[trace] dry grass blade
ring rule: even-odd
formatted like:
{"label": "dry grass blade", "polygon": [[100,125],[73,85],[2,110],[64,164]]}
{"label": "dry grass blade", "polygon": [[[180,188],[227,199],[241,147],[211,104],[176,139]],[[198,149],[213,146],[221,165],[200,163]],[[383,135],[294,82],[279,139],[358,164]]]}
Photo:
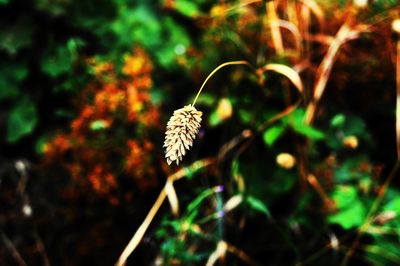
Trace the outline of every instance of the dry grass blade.
{"label": "dry grass blade", "polygon": [[169,165],[175,161],[178,166],[183,157],[193,144],[193,140],[194,140],[199,130],[201,121],[202,112],[196,110],[192,105],[188,105],[180,109],[175,110],[167,125],[164,146],[166,149],[165,156]]}
{"label": "dry grass blade", "polygon": [[21,266],[25,266],[27,265],[25,261],[22,257],[21,255],[15,247],[11,240],[2,232],[1,232],[0,236],[3,243],[6,248],[10,251],[11,255],[15,261],[17,265]]}
{"label": "dry grass blade", "polygon": [[233,6],[227,9],[226,11],[229,15],[233,15],[240,12],[240,10],[249,6],[250,5],[258,3],[262,3],[262,0],[248,0],[246,1],[239,1],[239,4]]}
{"label": "dry grass blade", "polygon": [[260,265],[250,257],[244,252],[236,247],[221,239],[218,243],[216,248],[214,252],[210,255],[208,260],[206,264],[206,266],[210,266],[215,265],[215,263],[219,260],[217,259],[222,259],[226,254],[226,252],[233,254],[239,258],[248,265]]}
{"label": "dry grass blade", "polygon": [[179,213],[179,205],[178,198],[173,185],[173,181],[170,179],[166,180],[165,189],[171,208],[172,212],[176,217]]}
{"label": "dry grass blade", "polygon": [[307,180],[310,184],[315,190],[321,198],[327,211],[332,211],[334,207],[334,201],[330,199],[325,191],[314,175],[310,174],[307,176]]}
{"label": "dry grass blade", "polygon": [[248,129],[245,129],[238,135],[222,146],[218,154],[218,161],[220,161],[224,158],[226,157],[227,153],[235,147],[241,142],[244,140],[251,138],[253,135],[252,131]]}
{"label": "dry grass blade", "polygon": [[284,20],[278,20],[277,22],[279,26],[286,29],[291,32],[294,38],[296,46],[298,53],[301,53],[302,49],[302,39],[301,34],[299,30],[296,25],[288,21]]}
{"label": "dry grass blade", "polygon": [[323,11],[319,6],[314,0],[301,0],[302,3],[314,14],[318,21],[319,26],[320,24],[321,30],[323,30],[324,24],[324,18],[325,16]]}
{"label": "dry grass blade", "polygon": [[278,21],[280,21],[276,12],[275,2],[274,1],[270,1],[266,3],[266,11],[268,19],[270,24],[272,39],[275,48],[276,54],[280,54],[284,53],[284,49],[282,39]]}
{"label": "dry grass blade", "polygon": [[150,210],[148,214],[143,222],[137,230],[132,238],[120,256],[116,264],[116,266],[123,266],[130,255],[136,248],[142,239],[149,226],[165,199],[166,197],[166,193],[164,188],[160,193],[156,201]]}
{"label": "dry grass blade", "polygon": [[[167,195],[166,190],[164,186],[155,202],[147,215],[145,219],[135,233],[128,244],[123,251],[115,265],[120,266],[125,265],[126,261],[130,255],[136,248],[142,239],[150,224],[153,220],[165,199]],[[192,173],[198,171],[198,170],[208,166],[214,162],[214,160],[209,159],[200,160],[195,162],[188,167],[181,169],[167,178],[172,182],[185,177],[188,173]]]}
{"label": "dry grass blade", "polygon": [[219,259],[224,257],[227,251],[227,246],[226,242],[222,241],[219,241],[217,245],[217,247],[214,252],[210,255],[208,260],[206,264],[206,266],[213,266],[217,261]]}
{"label": "dry grass blade", "polygon": [[316,84],[315,82],[314,90],[313,99],[307,107],[305,119],[305,123],[308,124],[312,123],[318,103],[326,87],[327,82],[331,72],[333,65],[338,53],[340,47],[347,41],[357,38],[362,31],[366,31],[362,24],[354,29],[351,29],[348,24],[344,23],[341,27],[334,38],[329,47],[328,50],[319,67],[317,73]]}
{"label": "dry grass blade", "polygon": [[282,64],[268,64],[258,69],[257,72],[259,76],[266,71],[274,71],[281,74],[285,76],[293,83],[300,93],[303,93],[303,84],[299,74],[292,68]]}
{"label": "dry grass blade", "polygon": [[241,204],[243,200],[243,196],[239,194],[232,197],[227,201],[223,207],[224,214],[225,213],[230,212],[232,210],[238,206],[239,206],[240,202]]}
{"label": "dry grass blade", "polygon": [[[397,44],[396,63],[396,85],[397,89],[396,106],[396,130],[397,150],[397,159],[400,160],[400,40],[397,40]],[[400,32],[399,34],[398,39],[400,36]]]}

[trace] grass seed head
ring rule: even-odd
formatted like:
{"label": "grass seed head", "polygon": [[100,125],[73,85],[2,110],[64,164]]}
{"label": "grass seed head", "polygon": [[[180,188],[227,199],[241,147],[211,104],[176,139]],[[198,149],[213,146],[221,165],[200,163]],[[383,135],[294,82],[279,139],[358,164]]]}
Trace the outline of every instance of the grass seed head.
{"label": "grass seed head", "polygon": [[169,165],[175,161],[177,165],[179,164],[186,152],[193,145],[193,141],[198,133],[200,127],[202,112],[197,110],[193,105],[188,105],[175,111],[167,124],[164,145],[165,149],[165,156]]}

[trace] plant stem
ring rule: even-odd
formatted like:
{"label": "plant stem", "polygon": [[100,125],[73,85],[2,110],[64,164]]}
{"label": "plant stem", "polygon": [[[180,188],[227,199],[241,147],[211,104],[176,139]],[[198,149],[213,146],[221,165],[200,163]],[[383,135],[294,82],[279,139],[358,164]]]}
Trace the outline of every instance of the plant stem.
{"label": "plant stem", "polygon": [[199,96],[208,80],[220,69],[226,66],[231,65],[247,65],[253,68],[247,61],[242,60],[240,61],[234,61],[226,62],[220,65],[213,70],[208,76],[203,83],[198,92],[192,104],[192,106],[194,106]]}
{"label": "plant stem", "polygon": [[[396,63],[396,89],[397,93],[396,102],[396,132],[397,152],[397,159],[400,160],[400,41],[399,39],[397,40]],[[400,38],[400,35],[396,37]]]}

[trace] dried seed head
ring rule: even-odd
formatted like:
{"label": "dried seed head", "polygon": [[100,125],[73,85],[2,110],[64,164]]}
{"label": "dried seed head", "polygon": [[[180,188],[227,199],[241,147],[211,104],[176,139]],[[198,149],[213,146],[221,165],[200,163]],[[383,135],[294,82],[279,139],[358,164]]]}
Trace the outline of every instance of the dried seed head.
{"label": "dried seed head", "polygon": [[196,110],[194,106],[188,105],[180,109],[174,111],[173,115],[170,119],[167,124],[164,146],[166,149],[165,156],[169,165],[175,160],[177,166],[182,159],[186,152],[192,145],[195,138],[199,130],[201,121],[202,112]]}

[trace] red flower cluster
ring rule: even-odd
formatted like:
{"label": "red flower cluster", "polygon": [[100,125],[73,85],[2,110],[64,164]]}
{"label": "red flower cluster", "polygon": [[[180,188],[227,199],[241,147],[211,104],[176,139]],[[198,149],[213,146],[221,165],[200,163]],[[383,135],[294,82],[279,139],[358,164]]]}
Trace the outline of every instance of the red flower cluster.
{"label": "red flower cluster", "polygon": [[[120,176],[133,177],[136,184],[141,190],[155,184],[156,178],[156,169],[154,165],[160,165],[152,155],[153,145],[147,137],[150,130],[158,129],[159,115],[159,110],[151,101],[149,91],[152,86],[151,74],[153,67],[149,58],[141,48],[135,48],[132,53],[124,57],[124,64],[122,68],[123,78],[119,78],[112,63],[99,63],[92,59],[88,61],[97,79],[81,92],[81,102],[78,106],[79,114],[71,123],[69,133],[59,134],[44,146],[44,154],[48,163],[60,163],[67,169],[75,183],[85,187],[89,187],[99,195],[109,195],[118,188],[118,180]],[[110,196],[110,202],[116,203],[115,198]]]}

